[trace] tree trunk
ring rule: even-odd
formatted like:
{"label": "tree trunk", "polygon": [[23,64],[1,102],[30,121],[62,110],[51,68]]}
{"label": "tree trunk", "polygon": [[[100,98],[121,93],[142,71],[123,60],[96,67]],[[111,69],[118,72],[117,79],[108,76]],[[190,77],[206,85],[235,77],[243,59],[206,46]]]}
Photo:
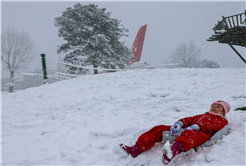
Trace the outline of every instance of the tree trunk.
{"label": "tree trunk", "polygon": [[12,93],[14,90],[14,71],[10,71],[10,82],[11,84],[9,86],[9,93]]}
{"label": "tree trunk", "polygon": [[13,93],[14,89],[14,87],[13,86],[9,86],[9,93]]}
{"label": "tree trunk", "polygon": [[14,71],[10,71],[10,82],[14,84]]}
{"label": "tree trunk", "polygon": [[95,65],[93,65],[94,69],[94,74],[98,74],[98,70],[96,68],[98,67]]}

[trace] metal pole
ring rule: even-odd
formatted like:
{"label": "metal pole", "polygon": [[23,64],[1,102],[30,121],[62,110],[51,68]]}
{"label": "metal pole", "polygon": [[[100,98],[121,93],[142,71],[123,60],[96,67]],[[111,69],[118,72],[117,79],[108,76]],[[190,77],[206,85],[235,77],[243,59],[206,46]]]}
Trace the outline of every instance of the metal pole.
{"label": "metal pole", "polygon": [[246,61],[237,51],[231,44],[228,44],[237,54],[244,62],[246,65]]}
{"label": "metal pole", "polygon": [[45,54],[41,54],[42,60],[43,73],[44,79],[44,84],[46,84],[48,82],[47,77],[46,63],[45,58]]}

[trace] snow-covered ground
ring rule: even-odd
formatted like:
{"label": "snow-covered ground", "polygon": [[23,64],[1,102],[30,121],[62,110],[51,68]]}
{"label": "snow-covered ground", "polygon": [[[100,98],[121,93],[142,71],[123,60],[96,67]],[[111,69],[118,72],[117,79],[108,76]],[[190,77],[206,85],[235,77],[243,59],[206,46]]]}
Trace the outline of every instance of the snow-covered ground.
{"label": "snow-covered ground", "polygon": [[150,69],[126,71],[104,74],[84,76],[70,80],[58,82],[24,90],[9,94],[2,94],[2,164],[7,165],[138,165],[162,165],[161,160],[163,142],[135,158],[128,156],[119,148],[119,144],[133,145],[141,134],[155,126],[162,124],[171,125],[178,119],[203,113],[209,110],[211,103],[217,100],[224,100],[231,104],[232,109],[227,115],[231,129],[230,134],[210,147],[202,148],[197,151],[191,150],[178,156],[181,156],[168,165],[245,165],[245,125],[246,117],[244,111],[232,111],[236,108],[245,106],[245,69],[227,69]]}

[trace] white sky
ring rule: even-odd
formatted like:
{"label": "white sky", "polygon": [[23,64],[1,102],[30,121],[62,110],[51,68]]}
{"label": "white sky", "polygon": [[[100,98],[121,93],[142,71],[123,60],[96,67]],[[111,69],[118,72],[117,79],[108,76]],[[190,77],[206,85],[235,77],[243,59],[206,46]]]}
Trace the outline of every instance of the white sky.
{"label": "white sky", "polygon": [[[229,16],[245,12],[245,1],[219,1],[215,2],[209,1],[198,2],[198,1],[178,2],[162,1],[137,1],[133,2],[129,1],[75,1],[71,2],[67,1],[56,1],[50,2],[46,1],[34,2],[29,1],[23,2],[19,1],[4,1],[1,5],[2,14],[1,12],[2,29],[9,27],[14,27],[19,30],[23,30],[31,35],[36,45],[36,52],[37,56],[30,67],[33,69],[42,69],[40,53],[45,53],[47,58],[58,60],[60,56],[56,53],[57,47],[66,41],[58,37],[58,28],[54,26],[54,18],[62,15],[62,13],[67,7],[71,7],[80,2],[83,6],[92,3],[96,4],[101,8],[106,8],[108,12],[112,13],[111,17],[119,19],[124,26],[129,30],[128,36],[121,39],[126,42],[127,46],[131,47],[138,31],[141,26],[148,24],[141,60],[146,61],[151,64],[160,64],[168,60],[168,58],[178,45],[184,41],[188,43],[192,40],[202,51],[203,59],[214,60],[222,67],[245,67],[243,62],[227,44],[221,44],[217,42],[211,42],[205,41],[214,34],[213,28],[217,22],[222,20],[222,16]],[[242,47],[234,46],[241,55],[245,56],[245,49]],[[47,68],[57,68],[51,64],[47,64]],[[61,53],[61,57],[65,56]]]}

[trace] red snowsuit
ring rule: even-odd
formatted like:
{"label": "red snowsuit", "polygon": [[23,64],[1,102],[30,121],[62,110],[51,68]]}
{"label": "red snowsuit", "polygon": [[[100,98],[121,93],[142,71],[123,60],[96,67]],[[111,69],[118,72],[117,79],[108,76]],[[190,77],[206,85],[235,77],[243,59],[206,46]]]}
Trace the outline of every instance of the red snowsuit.
{"label": "red snowsuit", "polygon": [[[204,113],[206,114],[195,115],[197,116],[183,118],[178,121],[184,122],[183,123],[183,127],[181,128],[185,128],[194,124],[198,124],[200,128],[200,131],[194,130],[186,130],[179,136],[175,139],[175,142],[180,142],[183,146],[186,152],[187,151],[188,151],[192,148],[198,147],[207,141],[218,131],[228,124],[228,121],[223,117],[222,116],[210,113]],[[169,131],[171,126],[161,125],[154,127],[150,130],[142,134],[138,139],[136,143],[140,146],[143,151],[145,151],[149,149],[154,146],[157,142],[161,142],[162,140],[162,132],[165,131]]]}

